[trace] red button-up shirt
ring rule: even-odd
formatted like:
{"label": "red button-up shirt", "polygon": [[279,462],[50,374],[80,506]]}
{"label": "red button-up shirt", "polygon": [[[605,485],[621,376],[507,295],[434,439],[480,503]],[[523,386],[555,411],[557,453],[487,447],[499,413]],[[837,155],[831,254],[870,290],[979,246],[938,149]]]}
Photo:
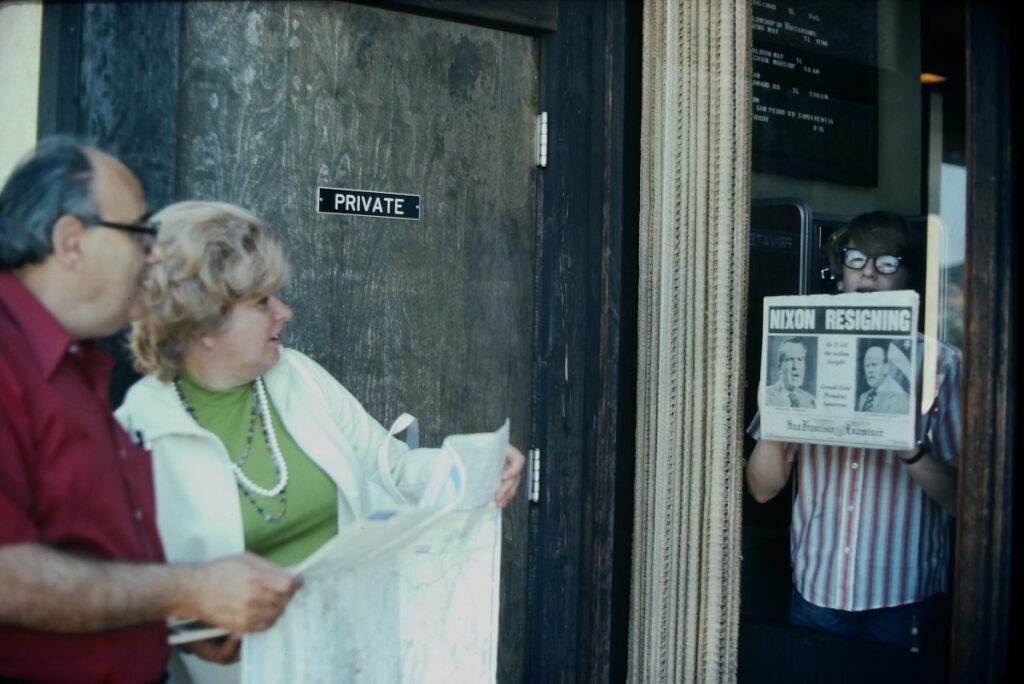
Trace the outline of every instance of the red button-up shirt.
{"label": "red button-up shirt", "polygon": [[[163,561],[157,529],[149,454],[134,443],[112,416],[106,395],[112,359],[93,343],[76,343],[43,305],[10,272],[0,271],[0,544],[37,543],[83,556],[126,561]],[[58,682],[152,682],[162,677],[168,657],[164,623],[153,623],[93,634],[51,634],[0,625],[0,679]]]}

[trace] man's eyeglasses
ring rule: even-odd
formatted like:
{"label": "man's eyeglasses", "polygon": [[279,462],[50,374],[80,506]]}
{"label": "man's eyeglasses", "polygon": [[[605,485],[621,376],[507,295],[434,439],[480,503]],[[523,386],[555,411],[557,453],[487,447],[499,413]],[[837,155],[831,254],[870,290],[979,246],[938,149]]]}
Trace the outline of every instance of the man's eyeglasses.
{"label": "man's eyeglasses", "polygon": [[870,260],[874,260],[874,267],[877,272],[884,275],[890,275],[895,273],[900,269],[903,259],[901,255],[885,254],[877,255],[873,257],[869,257],[861,251],[854,248],[845,248],[843,251],[843,263],[844,267],[854,270],[862,270]]}
{"label": "man's eyeglasses", "polygon": [[98,217],[79,217],[85,224],[100,226],[132,233],[137,237],[144,251],[148,255],[155,244],[159,228],[159,224],[149,220],[152,215],[151,211],[147,212],[135,223],[128,224],[104,220]]}

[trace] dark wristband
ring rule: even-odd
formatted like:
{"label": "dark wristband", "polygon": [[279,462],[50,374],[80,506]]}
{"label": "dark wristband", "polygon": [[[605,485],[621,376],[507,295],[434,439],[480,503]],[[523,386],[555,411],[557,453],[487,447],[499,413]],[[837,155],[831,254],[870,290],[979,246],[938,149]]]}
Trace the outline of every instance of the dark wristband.
{"label": "dark wristband", "polygon": [[925,439],[918,443],[918,449],[914,456],[907,459],[901,459],[904,465],[911,465],[917,462],[923,458],[929,453],[931,452],[931,444],[929,440]]}

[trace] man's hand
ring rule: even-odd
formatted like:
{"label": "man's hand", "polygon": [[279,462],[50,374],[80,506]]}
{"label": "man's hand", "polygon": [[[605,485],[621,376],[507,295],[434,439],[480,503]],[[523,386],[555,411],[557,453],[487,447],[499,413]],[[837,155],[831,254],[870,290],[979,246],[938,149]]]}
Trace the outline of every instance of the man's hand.
{"label": "man's hand", "polygon": [[48,632],[71,633],[96,632],[177,617],[192,617],[237,633],[267,629],[272,625],[302,582],[285,569],[250,554],[242,554],[203,564],[165,564],[106,561],[79,556],[35,543],[0,545],[0,623]]}
{"label": "man's hand", "polygon": [[284,610],[294,593],[302,584],[302,579],[282,567],[249,553],[244,553],[203,564],[188,567],[190,571],[184,591],[185,598],[180,610],[183,617],[193,617],[236,633],[266,630],[271,627]]}
{"label": "man's hand", "polygon": [[499,508],[503,508],[509,504],[515,496],[521,477],[525,461],[524,455],[515,447],[509,444],[505,456],[505,465],[501,477],[501,481],[494,498],[495,503]]}

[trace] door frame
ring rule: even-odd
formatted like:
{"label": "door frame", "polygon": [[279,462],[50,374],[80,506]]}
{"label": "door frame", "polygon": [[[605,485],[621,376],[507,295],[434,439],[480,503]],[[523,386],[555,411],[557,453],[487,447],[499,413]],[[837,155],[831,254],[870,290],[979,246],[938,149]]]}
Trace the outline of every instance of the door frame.
{"label": "door frame", "polygon": [[558,31],[541,37],[541,102],[550,119],[548,165],[541,175],[537,291],[535,437],[542,450],[540,503],[531,506],[530,624],[526,682],[624,682],[627,667],[635,454],[639,225],[640,103],[642,40],[642,3],[625,0],[563,0],[558,3]]}
{"label": "door frame", "polygon": [[1021,526],[1020,504],[1014,511],[1014,490],[1019,496],[1022,485],[1014,480],[1016,398],[1016,274],[1014,176],[1018,164],[1019,138],[1014,114],[1020,111],[1018,75],[1020,41],[1013,43],[1020,21],[1012,18],[1006,3],[976,1],[967,3],[967,257],[966,268],[964,444],[960,470],[950,681],[1000,682],[1019,665],[1020,656],[1009,651],[1011,636],[1020,634],[1021,590],[1011,588],[1013,576],[1021,577],[1020,549],[1011,544],[1014,524]]}

